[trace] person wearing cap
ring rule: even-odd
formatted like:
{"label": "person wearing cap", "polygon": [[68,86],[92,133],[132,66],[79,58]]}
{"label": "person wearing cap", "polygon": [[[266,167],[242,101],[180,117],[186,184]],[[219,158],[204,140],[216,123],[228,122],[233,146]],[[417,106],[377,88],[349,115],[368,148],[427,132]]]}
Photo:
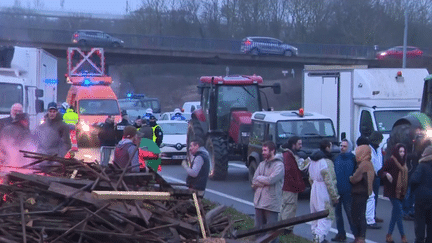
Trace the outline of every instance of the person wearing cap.
{"label": "person wearing cap", "polygon": [[128,120],[128,115],[125,109],[121,111],[122,120],[118,123],[115,125],[116,137],[118,143],[123,137],[123,132],[125,127],[131,125]]}
{"label": "person wearing cap", "polygon": [[5,118],[0,119],[0,131],[5,127],[11,124],[12,124],[12,122],[15,118],[16,115],[20,113],[23,113],[23,107],[20,103],[16,103],[11,106],[10,116]]}
{"label": "person wearing cap", "polygon": [[149,119],[149,125],[152,129],[153,133],[153,141],[160,147],[161,144],[163,139],[163,132],[161,128],[156,122],[156,117],[152,115],[151,115]]}
{"label": "person wearing cap", "polygon": [[149,120],[151,115],[152,116],[153,114],[153,110],[151,108],[147,108],[149,109],[146,109],[146,113],[142,116],[142,118],[145,122],[148,126],[149,124]]}
{"label": "person wearing cap", "polygon": [[69,132],[69,128],[67,124],[63,122],[62,115],[58,112],[57,105],[54,101],[48,104],[48,113],[44,117],[44,122],[37,127],[34,133],[34,135],[38,145],[37,151],[40,153],[52,155],[56,154],[59,157],[64,157],[71,148],[71,142]]}
{"label": "person wearing cap", "polygon": [[177,107],[174,111],[175,115],[174,113],[174,116],[171,117],[171,120],[186,120],[186,119],[182,114],[181,110],[178,108]]}
{"label": "person wearing cap", "polygon": [[[409,183],[413,192],[415,196],[415,213],[414,217],[415,227],[415,243],[432,242],[432,173],[432,145],[425,148],[422,154],[418,165],[413,173],[410,178]],[[425,235],[425,230],[426,232],[426,238]]]}
{"label": "person wearing cap", "polygon": [[3,128],[0,133],[0,146],[4,155],[4,161],[12,161],[13,158],[19,154],[19,150],[23,148],[28,141],[31,140],[31,134],[29,128],[29,118],[27,113],[17,113],[11,124]]}
{"label": "person wearing cap", "polygon": [[125,127],[122,140],[119,142],[114,151],[114,164],[120,168],[124,168],[128,165],[129,159],[131,168],[129,172],[140,172],[140,167],[139,156],[143,156],[147,159],[155,159],[159,158],[159,155],[148,151],[139,151],[138,147],[141,139],[138,135],[137,130],[134,126],[130,125]]}

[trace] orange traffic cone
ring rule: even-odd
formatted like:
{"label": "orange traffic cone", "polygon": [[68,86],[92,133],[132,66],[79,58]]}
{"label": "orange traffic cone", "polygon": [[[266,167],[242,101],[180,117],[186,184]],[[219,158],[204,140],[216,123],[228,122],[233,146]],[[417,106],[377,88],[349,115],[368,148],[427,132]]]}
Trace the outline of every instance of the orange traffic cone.
{"label": "orange traffic cone", "polygon": [[73,129],[71,130],[70,131],[70,137],[72,146],[71,149],[73,151],[78,151],[78,148],[76,135],[76,131],[77,130]]}

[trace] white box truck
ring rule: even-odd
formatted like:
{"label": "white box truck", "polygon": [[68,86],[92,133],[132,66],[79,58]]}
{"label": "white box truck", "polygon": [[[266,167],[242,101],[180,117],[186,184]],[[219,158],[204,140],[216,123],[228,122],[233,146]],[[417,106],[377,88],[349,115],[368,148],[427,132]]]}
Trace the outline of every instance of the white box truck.
{"label": "white box truck", "polygon": [[28,113],[30,118],[30,129],[32,130],[39,124],[43,117],[45,111],[49,102],[57,102],[57,58],[42,49],[38,48],[16,47],[12,49],[13,57],[10,63],[6,63],[5,67],[0,67],[0,118],[9,116],[11,107],[15,103],[22,103],[24,112]]}
{"label": "white box truck", "polygon": [[360,135],[368,136],[374,131],[381,131],[384,137],[381,147],[386,143],[395,121],[411,112],[420,110],[420,106],[424,80],[428,73],[427,69],[407,68],[367,68],[367,66],[325,66],[311,65],[305,67],[303,74],[303,105],[305,112],[316,112],[330,117],[335,125],[339,140],[345,137],[354,143]]}

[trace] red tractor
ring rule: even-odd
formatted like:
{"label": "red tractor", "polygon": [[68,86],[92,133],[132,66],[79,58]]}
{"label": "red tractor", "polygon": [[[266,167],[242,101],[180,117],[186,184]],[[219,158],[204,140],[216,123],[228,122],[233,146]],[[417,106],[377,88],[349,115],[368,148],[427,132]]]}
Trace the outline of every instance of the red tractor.
{"label": "red tractor", "polygon": [[261,88],[272,87],[275,94],[280,94],[281,90],[279,82],[272,85],[262,85],[263,81],[262,77],[253,75],[254,76],[204,76],[200,78],[200,82],[198,88],[201,95],[201,108],[193,112],[192,117],[189,123],[187,135],[187,143],[189,146],[189,141],[196,137],[202,138],[205,143],[206,148],[210,154],[210,178],[214,180],[223,180],[226,178],[228,169],[228,161],[233,160],[237,160],[246,161],[249,138],[251,130],[251,116],[253,112],[262,110],[261,99],[261,92],[269,105],[265,93],[260,91]]}

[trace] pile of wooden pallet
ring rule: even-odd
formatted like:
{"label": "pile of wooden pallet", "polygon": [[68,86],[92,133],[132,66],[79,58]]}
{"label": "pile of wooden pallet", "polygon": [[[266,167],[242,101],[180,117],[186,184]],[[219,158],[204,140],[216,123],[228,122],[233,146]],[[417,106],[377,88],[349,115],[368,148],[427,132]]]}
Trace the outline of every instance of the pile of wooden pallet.
{"label": "pile of wooden pallet", "polygon": [[232,221],[229,217],[222,215],[224,209],[223,205],[205,213],[206,209],[193,191],[175,186],[167,182],[154,171],[135,173],[128,173],[124,170],[111,167],[106,169],[101,168],[96,162],[88,163],[78,160],[22,151],[25,157],[36,160],[24,167],[36,167],[41,163],[51,162],[43,167],[44,174],[26,174],[15,171],[8,173],[4,179],[4,183],[0,185],[1,200],[0,211],[0,242],[183,242],[187,240],[196,240],[213,236],[224,237],[232,235]]}

